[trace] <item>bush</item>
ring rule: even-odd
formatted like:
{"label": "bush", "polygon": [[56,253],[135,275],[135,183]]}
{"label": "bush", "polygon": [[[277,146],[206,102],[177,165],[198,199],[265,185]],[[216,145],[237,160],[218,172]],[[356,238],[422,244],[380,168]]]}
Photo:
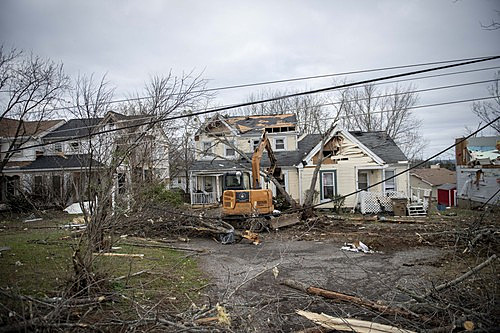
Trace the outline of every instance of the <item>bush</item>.
{"label": "bush", "polygon": [[169,190],[165,188],[163,184],[157,184],[147,189],[145,195],[148,200],[154,203],[168,204],[175,207],[180,206],[184,203],[183,196],[182,192],[177,190]]}
{"label": "bush", "polygon": [[335,195],[328,198],[332,200],[333,208],[334,211],[339,214],[341,211],[344,205],[345,199],[346,198],[341,195]]}

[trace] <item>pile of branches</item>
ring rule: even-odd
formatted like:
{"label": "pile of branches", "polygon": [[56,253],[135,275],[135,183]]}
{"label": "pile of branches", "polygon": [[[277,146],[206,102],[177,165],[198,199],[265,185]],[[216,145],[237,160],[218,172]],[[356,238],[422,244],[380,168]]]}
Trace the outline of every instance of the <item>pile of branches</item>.
{"label": "pile of branches", "polygon": [[205,211],[196,211],[183,208],[163,207],[156,205],[149,204],[140,210],[117,218],[113,226],[113,232],[122,235],[128,235],[140,237],[170,238],[174,237],[212,237],[230,233],[234,228],[229,224],[221,220],[217,212]]}

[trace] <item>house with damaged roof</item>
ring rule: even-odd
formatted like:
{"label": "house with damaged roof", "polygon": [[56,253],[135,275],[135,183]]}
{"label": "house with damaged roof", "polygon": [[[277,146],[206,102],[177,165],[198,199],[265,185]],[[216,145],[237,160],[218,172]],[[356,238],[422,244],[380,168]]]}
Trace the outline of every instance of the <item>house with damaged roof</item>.
{"label": "house with damaged roof", "polygon": [[[366,190],[364,197],[353,195],[346,198],[345,207],[356,207],[364,204],[365,212],[380,209],[381,201],[394,197],[408,197],[409,187],[409,177],[407,173],[391,178],[408,167],[407,158],[394,141],[383,132],[369,132],[349,131],[337,126],[326,139],[322,150],[322,136],[318,134],[300,134],[297,129],[295,114],[281,114],[279,115],[265,115],[228,117],[217,115],[206,121],[195,134],[196,159],[190,171],[191,183],[191,204],[219,204],[222,196],[222,177],[225,172],[244,170],[251,172],[251,164],[240,154],[251,156],[258,143],[263,131],[266,131],[281,172],[280,181],[287,192],[298,202],[302,204],[312,181],[314,170],[318,161],[323,160],[315,187],[317,194],[315,203],[325,202],[322,208],[332,207],[333,203],[327,203],[334,195],[344,195],[360,190]],[[265,152],[261,164],[262,170],[270,164]],[[276,196],[275,185],[262,179],[262,183],[271,188]],[[370,208],[370,204],[378,207]],[[367,188],[377,183],[375,187]]]}

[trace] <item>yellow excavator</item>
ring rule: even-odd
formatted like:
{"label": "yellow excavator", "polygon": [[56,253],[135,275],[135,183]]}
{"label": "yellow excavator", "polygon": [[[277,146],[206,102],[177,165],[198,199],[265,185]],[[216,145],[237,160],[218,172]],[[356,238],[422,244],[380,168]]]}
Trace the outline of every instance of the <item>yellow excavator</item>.
{"label": "yellow excavator", "polygon": [[268,189],[263,189],[260,180],[260,167],[263,151],[267,150],[270,163],[270,167],[266,170],[268,174],[277,177],[282,171],[277,166],[277,161],[272,150],[271,144],[264,130],[260,140],[252,156],[252,185],[250,188],[250,178],[248,172],[237,171],[225,173],[223,177],[223,217],[226,219],[240,219],[252,216],[260,216],[265,217],[272,216],[274,210],[272,190]]}

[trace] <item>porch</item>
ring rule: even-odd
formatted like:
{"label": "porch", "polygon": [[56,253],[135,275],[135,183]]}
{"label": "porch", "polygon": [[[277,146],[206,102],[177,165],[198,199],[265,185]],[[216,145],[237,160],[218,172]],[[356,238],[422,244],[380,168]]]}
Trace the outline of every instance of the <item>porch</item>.
{"label": "porch", "polygon": [[219,205],[222,194],[222,173],[218,173],[214,174],[191,174],[191,178],[190,195],[191,205],[198,206],[215,205]]}

